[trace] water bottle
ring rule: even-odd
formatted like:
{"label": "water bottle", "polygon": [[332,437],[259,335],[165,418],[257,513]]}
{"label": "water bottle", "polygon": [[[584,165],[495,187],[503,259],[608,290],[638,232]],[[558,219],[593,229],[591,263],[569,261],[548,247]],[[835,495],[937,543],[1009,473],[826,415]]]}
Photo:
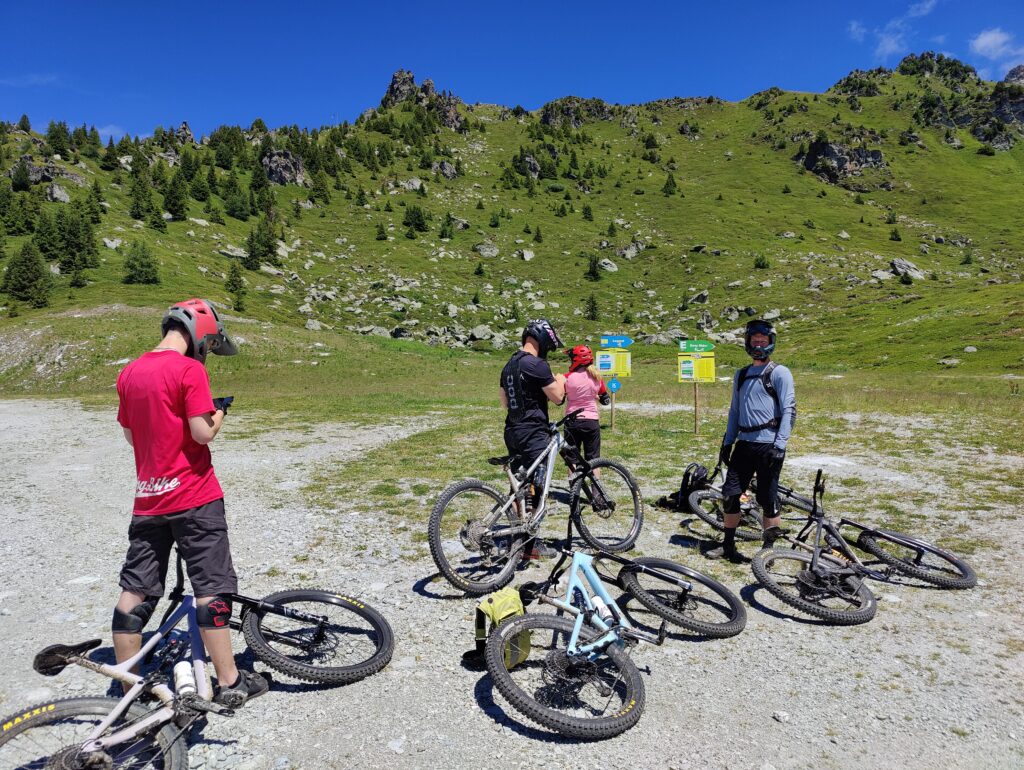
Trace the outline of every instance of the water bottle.
{"label": "water bottle", "polygon": [[601,597],[596,595],[592,598],[592,602],[599,616],[605,621],[610,623],[614,619],[611,610]]}
{"label": "water bottle", "polygon": [[183,697],[196,694],[197,690],[196,682],[191,662],[189,661],[180,661],[173,666],[173,674],[176,696]]}

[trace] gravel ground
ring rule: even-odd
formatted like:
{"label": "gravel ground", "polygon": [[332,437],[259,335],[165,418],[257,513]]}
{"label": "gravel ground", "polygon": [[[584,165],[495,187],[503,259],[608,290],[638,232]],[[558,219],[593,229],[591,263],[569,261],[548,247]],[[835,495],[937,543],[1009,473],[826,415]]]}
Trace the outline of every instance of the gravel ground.
{"label": "gravel ground", "polygon": [[[1024,766],[1024,676],[1020,553],[1024,541],[1015,510],[992,511],[967,519],[971,526],[1004,548],[970,556],[982,582],[973,592],[944,592],[910,584],[874,586],[881,601],[877,618],[863,627],[833,628],[793,615],[742,571],[724,572],[699,556],[674,516],[651,511],[639,544],[646,554],[664,555],[719,576],[749,602],[746,632],[724,642],[672,639],[662,647],[641,646],[633,656],[646,675],[648,705],[638,725],[619,738],[597,744],[574,743],[535,728],[492,691],[487,677],[461,668],[460,655],[471,646],[473,600],[457,597],[444,583],[428,582],[435,570],[425,544],[409,536],[424,529],[431,501],[410,502],[409,532],[392,531],[356,508],[358,500],[339,500],[333,509],[309,508],[300,489],[317,468],[331,467],[422,428],[399,424],[369,429],[333,424],[310,431],[270,431],[254,439],[231,441],[231,425],[214,445],[215,463],[227,496],[234,555],[244,592],[257,597],[289,586],[322,586],[361,596],[390,620],[397,638],[394,660],[384,672],[351,686],[331,689],[294,684],[279,676],[270,694],[247,706],[234,719],[212,718],[190,751],[191,766],[209,768],[478,767],[495,762],[514,767],[824,768],[1018,768]],[[107,683],[86,671],[69,671],[47,680],[31,671],[31,656],[46,644],[109,637],[109,619],[126,538],[133,479],[131,454],[110,411],[85,411],[73,402],[0,401],[0,423],[6,472],[0,486],[0,515],[6,526],[0,545],[0,634],[7,665],[0,687],[0,711],[6,713],[47,697],[103,694]],[[921,477],[886,471],[887,458],[858,458],[856,465],[895,486],[922,484]],[[929,457],[933,485],[957,460],[954,446],[947,457]],[[1009,459],[1008,478],[1022,469],[1018,458]],[[233,417],[250,433],[260,425]],[[918,535],[931,536],[925,520]]]}

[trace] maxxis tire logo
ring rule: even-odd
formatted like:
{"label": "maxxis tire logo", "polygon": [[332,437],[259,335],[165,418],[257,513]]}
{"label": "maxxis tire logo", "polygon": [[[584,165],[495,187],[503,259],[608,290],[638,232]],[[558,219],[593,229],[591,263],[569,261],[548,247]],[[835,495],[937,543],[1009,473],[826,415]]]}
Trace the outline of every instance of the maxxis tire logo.
{"label": "maxxis tire logo", "polygon": [[56,704],[50,704],[38,707],[24,713],[16,716],[3,723],[3,732],[6,732],[34,717],[39,715],[51,712],[56,709]]}

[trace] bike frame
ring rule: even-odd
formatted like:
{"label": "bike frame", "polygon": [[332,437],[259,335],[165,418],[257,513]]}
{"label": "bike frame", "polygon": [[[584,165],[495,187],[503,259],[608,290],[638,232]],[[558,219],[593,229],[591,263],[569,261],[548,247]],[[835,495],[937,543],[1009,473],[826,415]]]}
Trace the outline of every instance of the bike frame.
{"label": "bike frame", "polygon": [[[95,671],[131,687],[115,707],[93,731],[82,747],[85,752],[104,751],[152,728],[172,720],[174,716],[175,691],[165,683],[153,683],[131,670],[148,656],[164,638],[168,636],[183,618],[188,618],[187,631],[191,661],[197,689],[197,695],[204,700],[211,700],[212,694],[206,674],[206,652],[196,619],[195,602],[193,596],[183,596],[180,605],[133,657],[113,666],[96,662],[84,656],[79,656],[70,661],[85,668]],[[146,686],[164,705],[130,726],[104,737],[100,737],[109,727],[127,711],[131,704],[140,696]]]}

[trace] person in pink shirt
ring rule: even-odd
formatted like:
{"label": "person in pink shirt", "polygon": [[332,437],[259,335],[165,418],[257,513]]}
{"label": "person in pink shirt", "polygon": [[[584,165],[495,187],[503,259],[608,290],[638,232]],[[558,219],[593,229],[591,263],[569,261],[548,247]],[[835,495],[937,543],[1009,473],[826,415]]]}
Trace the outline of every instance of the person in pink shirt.
{"label": "person in pink shirt", "polygon": [[588,462],[600,457],[601,433],[597,403],[606,404],[610,403],[610,395],[594,364],[592,349],[582,344],[566,351],[570,359],[570,368],[565,381],[566,399],[565,414],[581,409],[583,410],[574,421],[566,423],[565,436],[570,445],[575,447]]}

